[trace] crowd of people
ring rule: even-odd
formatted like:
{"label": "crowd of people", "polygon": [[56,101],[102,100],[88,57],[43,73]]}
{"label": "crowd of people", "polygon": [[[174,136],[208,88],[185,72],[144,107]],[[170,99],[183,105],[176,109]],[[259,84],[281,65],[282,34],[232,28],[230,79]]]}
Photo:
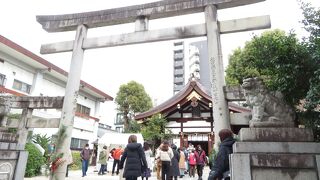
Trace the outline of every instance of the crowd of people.
{"label": "crowd of people", "polygon": [[156,161],[157,177],[158,180],[163,180],[172,179],[177,180],[178,177],[183,178],[183,176],[188,175],[191,177],[195,177],[195,170],[197,170],[197,175],[199,180],[202,180],[203,170],[204,166],[208,163],[207,157],[205,151],[198,144],[196,148],[190,143],[188,148],[177,148],[176,144],[169,145],[169,142],[165,141],[159,146],[156,152],[156,156],[155,157]]}
{"label": "crowd of people", "polygon": [[[130,135],[128,141],[128,145],[123,149],[121,145],[117,148],[113,148],[110,152],[106,145],[99,153],[99,158],[98,163],[101,164],[98,174],[101,175],[106,174],[107,168],[107,163],[109,158],[113,158],[112,175],[117,175],[121,178],[125,178],[127,180],[137,180],[138,177],[148,180],[153,170],[153,162],[155,165],[156,174],[158,180],[176,180],[185,176],[189,176],[191,178],[197,178],[198,180],[202,180],[204,166],[208,164],[208,158],[205,151],[202,149],[201,145],[196,145],[196,147],[190,143],[188,147],[177,148],[176,144],[171,144],[167,141],[163,141],[159,147],[155,151],[154,157],[156,161],[152,162],[153,153],[148,143],[146,142],[142,145],[137,142],[137,137],[134,135]],[[219,136],[221,141],[220,147],[217,155],[212,164],[208,180],[219,180],[226,177],[229,170],[229,156],[232,152],[232,146],[235,141],[233,138],[233,132],[227,129],[224,129],[219,132]],[[90,157],[91,156],[88,143],[86,144],[80,154],[82,161],[82,177],[86,176]]]}

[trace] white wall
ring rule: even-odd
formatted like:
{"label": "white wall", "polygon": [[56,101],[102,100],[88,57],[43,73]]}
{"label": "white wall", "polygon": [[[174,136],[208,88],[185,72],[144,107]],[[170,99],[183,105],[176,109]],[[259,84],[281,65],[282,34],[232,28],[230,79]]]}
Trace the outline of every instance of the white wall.
{"label": "white wall", "polygon": [[[5,60],[3,64],[0,61],[0,73],[6,75],[6,79],[5,87],[11,90],[15,78],[16,79],[32,86],[33,82],[35,85],[39,84],[40,87],[36,87],[37,89],[36,94],[31,92],[33,96],[34,95],[38,96],[41,94],[44,96],[64,96],[66,83],[53,77],[49,75],[44,71],[44,75],[34,79],[34,78],[39,71],[32,67],[0,51],[0,58]],[[87,119],[75,116],[74,121],[74,128],[72,133],[72,137],[76,138],[89,140],[89,144],[90,143],[97,139],[98,122],[92,119]],[[90,108],[90,116],[97,117],[95,115],[99,114],[99,108],[95,107],[100,105],[100,102],[96,102],[91,95],[87,95],[80,92],[80,94],[77,100],[77,103]],[[47,118],[61,118],[61,109],[49,109],[47,110],[34,110],[33,116]],[[32,131],[35,133],[45,134],[49,137],[57,132],[59,130],[56,128],[36,128]],[[14,90],[19,92],[18,90],[12,89]],[[27,93],[21,92],[25,94]],[[33,81],[36,80],[37,82]]]}
{"label": "white wall", "polygon": [[[201,121],[189,121],[185,123],[183,123],[183,131],[187,133],[187,132],[191,132],[206,133],[211,131],[210,127],[210,123],[209,122]],[[180,132],[180,128],[169,128],[172,127],[180,127],[180,123],[170,121],[166,127],[167,128],[171,130],[173,134],[179,134]],[[185,128],[188,127],[192,127],[194,126],[209,127],[207,128]]]}
{"label": "white wall", "polygon": [[[29,67],[25,69],[23,69],[11,63],[8,63],[6,60],[4,63],[0,63],[0,73],[6,75],[6,79],[5,87],[9,89],[12,89],[14,79],[21,81],[30,85],[32,85],[34,75]],[[0,53],[0,58],[7,59],[9,58],[3,54]],[[23,91],[22,93],[24,93]]]}

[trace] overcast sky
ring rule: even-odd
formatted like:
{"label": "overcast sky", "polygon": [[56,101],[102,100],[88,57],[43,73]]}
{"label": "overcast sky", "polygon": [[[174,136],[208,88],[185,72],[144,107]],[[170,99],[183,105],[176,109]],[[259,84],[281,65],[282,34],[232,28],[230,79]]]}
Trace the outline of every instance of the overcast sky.
{"label": "overcast sky", "polygon": [[[148,94],[159,103],[163,102],[172,96],[173,90],[173,41],[162,42],[91,50],[85,52],[82,74],[82,79],[112,96],[115,97],[120,85],[132,80],[136,81],[143,84]],[[42,0],[10,0],[1,2],[0,13],[0,21],[1,23],[0,34],[39,55],[40,48],[41,44],[70,40],[74,40],[75,32],[59,33],[48,33],[42,29],[40,25],[36,21],[36,15],[45,15],[64,14],[89,11],[93,11],[146,3],[156,1],[154,0]],[[303,34],[299,21],[303,18],[296,0],[267,0],[266,2],[219,11],[218,16],[219,20],[226,20],[230,19],[263,15],[271,15],[272,29],[279,28],[288,32],[293,28],[300,38]],[[245,41],[250,40],[253,34],[259,34],[263,31],[252,31],[240,33],[222,35],[222,48],[224,59],[224,66],[227,66],[227,58],[233,49],[244,45]],[[150,29],[156,29],[174,26],[203,23],[205,18],[202,12],[200,14],[150,21]],[[93,37],[134,31],[134,24],[121,25],[96,29],[91,29],[87,32],[89,37]],[[40,56],[49,61],[68,71],[71,58],[71,53],[61,53],[50,55],[40,55]],[[112,124],[115,113],[113,102],[109,102],[102,106],[103,121],[108,121],[108,124]],[[320,6],[320,0],[304,0],[312,3],[315,6]],[[188,42],[192,41],[205,40],[205,38],[200,38],[196,39],[187,39]]]}

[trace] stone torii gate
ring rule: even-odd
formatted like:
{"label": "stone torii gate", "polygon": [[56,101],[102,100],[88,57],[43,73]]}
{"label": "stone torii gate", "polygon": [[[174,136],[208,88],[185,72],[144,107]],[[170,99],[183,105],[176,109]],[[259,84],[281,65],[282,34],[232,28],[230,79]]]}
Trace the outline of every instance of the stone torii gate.
{"label": "stone torii gate", "polygon": [[[59,128],[60,118],[53,118],[49,119],[39,118],[33,118],[32,115],[34,109],[61,109],[63,102],[63,97],[45,97],[41,96],[37,97],[25,96],[0,96],[0,179],[5,178],[9,180],[20,180],[24,178],[25,170],[28,157],[28,153],[25,149],[25,145],[27,140],[28,132],[29,128]],[[11,119],[7,117],[7,116],[11,109],[22,109],[21,119]],[[8,128],[17,128],[17,132],[13,133],[7,132]]]}
{"label": "stone torii gate", "polygon": [[[217,14],[218,10],[261,2],[266,0],[166,0],[151,3],[126,7],[97,11],[81,13],[61,15],[37,16],[37,20],[47,32],[55,32],[72,31],[76,30],[76,35],[75,40],[42,45],[40,52],[43,54],[66,52],[73,51],[63,108],[61,126],[67,126],[66,133],[68,137],[70,137],[73,124],[74,113],[76,105],[75,100],[78,94],[83,58],[84,50],[98,48],[110,47],[153,42],[196,37],[207,36],[210,66],[210,72],[212,87],[213,116],[215,124],[214,128],[215,133],[224,128],[230,128],[229,114],[225,95],[223,90],[224,82],[223,64],[220,39],[220,34],[232,33],[259,29],[270,28],[271,24],[269,16],[262,16],[224,21],[218,21]],[[149,20],[189,14],[203,12],[205,13],[206,23],[179,27],[153,30],[148,30],[148,26]],[[88,28],[94,28],[115,25],[126,23],[135,23],[135,32],[131,33],[100,37],[88,38],[86,36]],[[64,179],[66,165],[62,165],[57,171],[55,175],[58,179]],[[70,139],[66,138],[61,148],[57,152],[67,152],[70,146]],[[220,139],[216,136],[215,140],[217,143]]]}

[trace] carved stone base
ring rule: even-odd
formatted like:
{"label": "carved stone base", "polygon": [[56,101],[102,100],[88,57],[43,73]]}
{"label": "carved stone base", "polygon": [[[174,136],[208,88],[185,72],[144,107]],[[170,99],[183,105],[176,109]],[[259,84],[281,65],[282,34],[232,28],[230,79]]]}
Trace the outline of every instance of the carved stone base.
{"label": "carved stone base", "polygon": [[242,128],[239,133],[240,141],[245,142],[312,142],[314,141],[314,137],[313,133],[311,129],[299,128]]}
{"label": "carved stone base", "polygon": [[292,154],[282,154],[242,153],[231,154],[230,160],[231,168],[231,176],[232,180],[319,180],[319,170],[320,162],[319,155]]}
{"label": "carved stone base", "polygon": [[270,128],[275,127],[273,128],[286,127],[293,127],[295,126],[294,122],[277,121],[251,121],[253,120],[249,121],[249,127],[251,128],[255,128],[266,127]]}
{"label": "carved stone base", "polygon": [[320,143],[313,142],[313,135],[312,131],[308,129],[290,128],[244,128],[239,131],[240,142],[236,142],[233,146],[233,153],[230,157],[231,180],[236,180],[303,180],[301,179],[316,180],[320,179]]}

